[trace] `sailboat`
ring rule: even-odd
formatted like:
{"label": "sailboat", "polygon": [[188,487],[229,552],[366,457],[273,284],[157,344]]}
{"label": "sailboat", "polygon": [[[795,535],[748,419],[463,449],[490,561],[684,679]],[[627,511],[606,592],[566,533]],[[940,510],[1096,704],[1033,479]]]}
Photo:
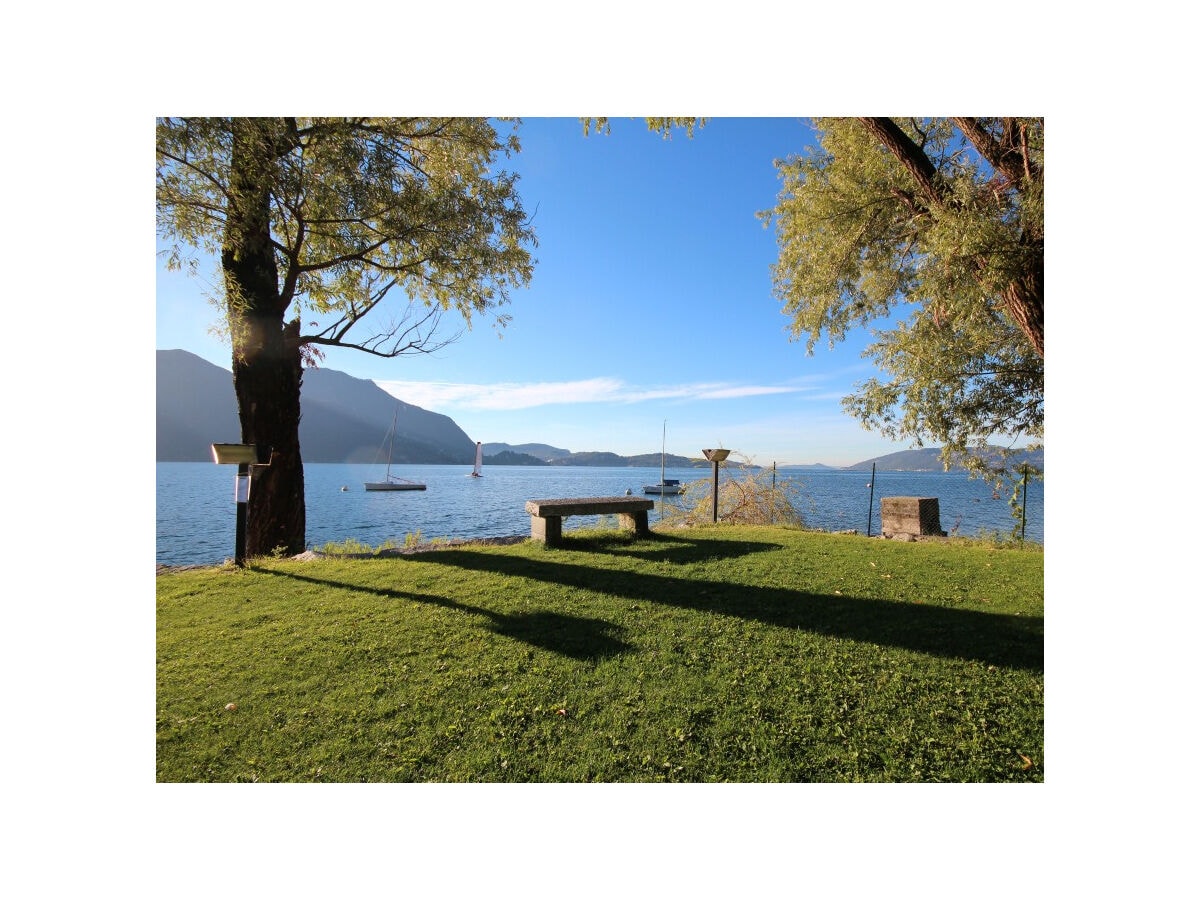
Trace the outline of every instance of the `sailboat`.
{"label": "sailboat", "polygon": [[482,477],[483,452],[482,443],[477,441],[474,468],[472,472],[468,473],[468,477]]}
{"label": "sailboat", "polygon": [[664,419],[663,434],[663,443],[660,470],[660,482],[656,484],[644,485],[642,490],[647,494],[670,495],[679,495],[684,489],[679,480],[665,478],[665,439],[666,423]]}
{"label": "sailboat", "polygon": [[390,475],[390,470],[399,410],[398,404],[387,438],[388,450],[387,468],[384,481],[376,482],[365,482],[364,486],[366,491],[391,491],[426,490],[426,484]]}

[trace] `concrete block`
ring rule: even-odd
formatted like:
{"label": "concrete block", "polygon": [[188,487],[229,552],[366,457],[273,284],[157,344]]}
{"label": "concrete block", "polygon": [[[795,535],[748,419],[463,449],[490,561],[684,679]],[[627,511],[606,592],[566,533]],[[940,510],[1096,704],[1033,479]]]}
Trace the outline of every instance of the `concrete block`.
{"label": "concrete block", "polygon": [[881,499],[882,534],[886,537],[899,534],[946,536],[940,525],[939,499],[935,497],[886,497]]}

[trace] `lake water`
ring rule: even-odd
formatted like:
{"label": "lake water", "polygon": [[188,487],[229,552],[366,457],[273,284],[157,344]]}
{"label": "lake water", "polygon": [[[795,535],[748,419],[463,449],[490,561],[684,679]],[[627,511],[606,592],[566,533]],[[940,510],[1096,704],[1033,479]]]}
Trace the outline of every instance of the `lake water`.
{"label": "lake water", "polygon": [[[424,539],[529,536],[529,515],[523,510],[526,499],[623,495],[628,490],[642,498],[642,485],[659,482],[660,468],[486,466],[483,478],[468,478],[469,466],[405,465],[397,474],[427,484],[427,491],[365,492],[362,482],[382,477],[377,465],[305,464],[306,538],[308,547],[353,540],[375,547],[390,541],[402,546],[407,535],[420,534]],[[1006,494],[996,498],[988,485],[959,473],[876,472],[872,502],[869,472],[821,471],[779,472],[776,480],[799,482],[802,512],[807,526],[830,531],[853,529],[866,534],[869,504],[872,508],[871,534],[879,534],[882,496],[938,497],[943,530],[971,537],[984,532],[1010,533],[1014,524]],[[158,463],[156,563],[168,565],[218,564],[234,555],[235,532],[234,467],[203,463]],[[1043,483],[1032,480],[1028,488],[1025,540],[1043,542]],[[666,469],[666,477],[686,482],[711,480],[711,468]],[[597,517],[570,517],[562,523],[567,530],[596,524]],[[661,514],[657,508],[649,514],[652,526]]]}

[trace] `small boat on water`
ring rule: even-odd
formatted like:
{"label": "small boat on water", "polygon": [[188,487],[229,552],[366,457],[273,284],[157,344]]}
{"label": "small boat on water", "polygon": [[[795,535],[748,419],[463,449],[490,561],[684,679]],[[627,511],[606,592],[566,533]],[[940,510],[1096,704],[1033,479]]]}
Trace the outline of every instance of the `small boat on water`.
{"label": "small boat on water", "polygon": [[468,477],[473,477],[477,478],[482,477],[483,451],[481,442],[477,442],[475,459],[473,472],[468,473]]}
{"label": "small boat on water", "polygon": [[387,438],[388,452],[385,480],[376,482],[364,482],[365,491],[401,491],[426,490],[426,484],[391,475],[390,469],[399,410],[398,404]]}
{"label": "small boat on water", "polygon": [[645,494],[670,495],[677,495],[683,492],[684,487],[679,480],[671,479],[664,479],[658,484],[652,484],[644,485],[643,490]]}
{"label": "small boat on water", "polygon": [[664,420],[663,433],[663,441],[660,471],[660,483],[644,485],[643,490],[645,494],[667,495],[677,495],[683,492],[685,488],[678,479],[665,479],[665,437],[666,423]]}

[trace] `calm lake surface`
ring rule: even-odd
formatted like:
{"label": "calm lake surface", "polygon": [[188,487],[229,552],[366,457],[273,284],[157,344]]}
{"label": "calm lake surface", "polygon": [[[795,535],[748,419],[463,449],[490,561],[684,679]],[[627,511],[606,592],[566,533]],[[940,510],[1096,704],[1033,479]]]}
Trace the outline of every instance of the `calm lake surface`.
{"label": "calm lake surface", "polygon": [[[642,498],[642,485],[659,482],[660,468],[485,466],[483,478],[469,478],[470,466],[401,466],[395,474],[427,484],[426,491],[365,492],[363,482],[383,477],[378,465],[305,464],[306,538],[308,547],[353,540],[375,547],[390,541],[403,546],[407,535],[421,534],[422,539],[529,536],[529,515],[523,510],[526,499],[623,495],[628,490]],[[831,531],[854,529],[865,534],[871,505],[871,534],[879,534],[882,496],[938,497],[942,528],[955,535],[976,536],[982,532],[1010,533],[1014,524],[1006,494],[995,498],[990,486],[957,473],[876,472],[872,504],[869,472],[819,471],[779,472],[777,480],[799,483],[806,526]],[[233,557],[235,537],[234,467],[203,463],[157,463],[156,563],[168,565],[217,564]],[[1043,542],[1043,483],[1032,481],[1028,488],[1025,537],[1030,542]],[[666,477],[684,481],[711,481],[711,469],[666,469]],[[569,517],[562,523],[567,530],[596,524],[597,517]],[[649,514],[652,526],[661,514],[657,508]]]}

